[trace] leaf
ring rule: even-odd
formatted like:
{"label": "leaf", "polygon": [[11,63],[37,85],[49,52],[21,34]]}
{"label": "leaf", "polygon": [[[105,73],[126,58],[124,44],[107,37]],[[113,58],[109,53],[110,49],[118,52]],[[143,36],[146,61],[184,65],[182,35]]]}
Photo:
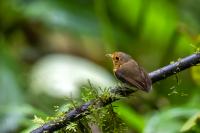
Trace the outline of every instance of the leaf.
{"label": "leaf", "polygon": [[182,127],[183,122],[183,118],[187,118],[194,114],[195,113],[199,112],[199,109],[197,108],[187,108],[181,107],[183,108],[174,108],[166,110],[160,111],[162,112],[157,112],[153,115],[151,115],[149,121],[148,119],[147,124],[145,128],[144,133],[175,133],[179,132],[181,127]]}
{"label": "leaf", "polygon": [[34,114],[34,118],[33,122],[40,125],[44,124],[46,122],[44,120],[40,118],[35,115]]}
{"label": "leaf", "polygon": [[113,106],[117,106],[118,107],[114,108],[114,111],[118,114],[120,118],[130,126],[136,129],[137,131],[142,132],[144,127],[144,121],[143,117],[142,117],[134,111],[134,109],[124,103],[120,102],[115,102]]}
{"label": "leaf", "polygon": [[[80,33],[93,34],[91,35],[99,34],[100,29],[99,28],[98,23],[93,10],[92,6],[89,8],[85,6],[81,6],[81,4],[70,2],[64,2],[62,3],[61,1],[57,2],[53,1],[31,1],[33,2],[27,4],[26,2],[20,6],[24,9],[22,13],[29,19],[35,19],[43,22],[48,26],[52,27],[53,26],[64,28],[71,31]],[[77,15],[77,10],[79,11]]]}
{"label": "leaf", "polygon": [[76,132],[77,130],[77,125],[78,124],[74,123],[71,122],[66,128],[66,130]]}
{"label": "leaf", "polygon": [[190,130],[197,124],[197,120],[200,119],[200,112],[197,113],[187,120],[186,122],[182,127],[180,131],[183,132],[189,131]]}
{"label": "leaf", "polygon": [[24,116],[24,113],[20,111],[19,110],[19,109],[23,103],[23,97],[21,93],[20,88],[16,80],[14,73],[10,68],[9,66],[4,59],[2,55],[1,57],[0,76],[0,87],[1,85],[0,92],[0,132],[9,132],[15,130],[18,126],[22,118],[23,120]]}

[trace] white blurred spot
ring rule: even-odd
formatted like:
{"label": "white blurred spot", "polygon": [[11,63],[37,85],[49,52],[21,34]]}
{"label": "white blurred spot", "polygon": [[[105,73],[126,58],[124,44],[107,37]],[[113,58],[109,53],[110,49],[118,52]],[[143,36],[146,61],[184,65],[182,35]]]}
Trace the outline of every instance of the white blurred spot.
{"label": "white blurred spot", "polygon": [[30,86],[33,91],[34,89],[34,92],[39,93],[44,92],[52,96],[61,97],[66,96],[70,96],[77,97],[79,93],[79,88],[81,84],[86,83],[90,80],[92,84],[98,85],[102,88],[109,87],[113,85],[114,85],[114,76],[110,75],[106,70],[99,66],[93,63],[88,60],[82,58],[69,55],[55,54],[53,55],[49,55],[43,58],[36,63],[33,68],[31,73],[30,82]]}

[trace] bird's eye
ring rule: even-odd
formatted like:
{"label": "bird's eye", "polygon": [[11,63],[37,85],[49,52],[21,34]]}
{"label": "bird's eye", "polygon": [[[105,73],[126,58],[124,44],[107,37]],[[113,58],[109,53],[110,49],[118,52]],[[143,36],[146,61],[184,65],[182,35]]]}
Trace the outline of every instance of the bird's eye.
{"label": "bird's eye", "polygon": [[115,58],[118,62],[119,58],[119,57],[115,57]]}

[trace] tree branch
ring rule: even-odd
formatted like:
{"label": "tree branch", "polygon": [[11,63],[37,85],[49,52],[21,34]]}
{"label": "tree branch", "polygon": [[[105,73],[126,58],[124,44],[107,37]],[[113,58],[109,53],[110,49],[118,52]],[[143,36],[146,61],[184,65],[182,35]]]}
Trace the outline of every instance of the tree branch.
{"label": "tree branch", "polygon": [[[31,133],[41,133],[46,132],[50,133],[58,130],[66,126],[71,122],[73,122],[80,119],[89,114],[90,114],[88,107],[92,105],[97,103],[95,102],[98,102],[98,108],[103,107],[119,99],[115,97],[109,97],[102,101],[98,99],[94,100],[92,100],[86,103],[75,109],[68,112],[65,112],[65,115],[61,117],[51,121],[32,131]],[[196,53],[182,59],[172,64],[166,66],[150,73],[149,74],[150,77],[152,81],[152,83],[162,80],[177,73],[200,63],[200,53]],[[133,91],[127,88],[122,88],[118,86],[116,87],[114,87],[111,89],[111,93],[116,94],[118,94],[123,96],[127,96],[132,93],[133,93]]]}
{"label": "tree branch", "polygon": [[198,65],[196,64],[200,63],[200,53],[196,53],[182,59],[181,59],[178,61],[172,64],[166,66],[150,73],[149,74],[150,77],[152,81],[152,83],[154,83],[158,81],[162,80],[179,72],[191,67],[191,66]]}

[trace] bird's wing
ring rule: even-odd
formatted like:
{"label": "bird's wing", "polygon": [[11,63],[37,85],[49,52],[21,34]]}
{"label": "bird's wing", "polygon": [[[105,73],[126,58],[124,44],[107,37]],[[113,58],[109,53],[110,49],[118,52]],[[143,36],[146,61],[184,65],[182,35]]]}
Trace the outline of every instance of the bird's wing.
{"label": "bird's wing", "polygon": [[145,88],[146,90],[145,91],[149,92],[151,90],[152,86],[152,82],[148,74],[143,68],[139,67],[140,70],[142,74],[142,76],[145,82]]}
{"label": "bird's wing", "polygon": [[128,61],[128,62],[123,64],[123,65],[119,66],[121,67],[115,71],[115,74],[117,78],[123,82],[129,84],[127,85],[133,86],[147,92],[150,90],[151,86],[151,82],[146,72],[141,68],[140,67],[135,61]]}

